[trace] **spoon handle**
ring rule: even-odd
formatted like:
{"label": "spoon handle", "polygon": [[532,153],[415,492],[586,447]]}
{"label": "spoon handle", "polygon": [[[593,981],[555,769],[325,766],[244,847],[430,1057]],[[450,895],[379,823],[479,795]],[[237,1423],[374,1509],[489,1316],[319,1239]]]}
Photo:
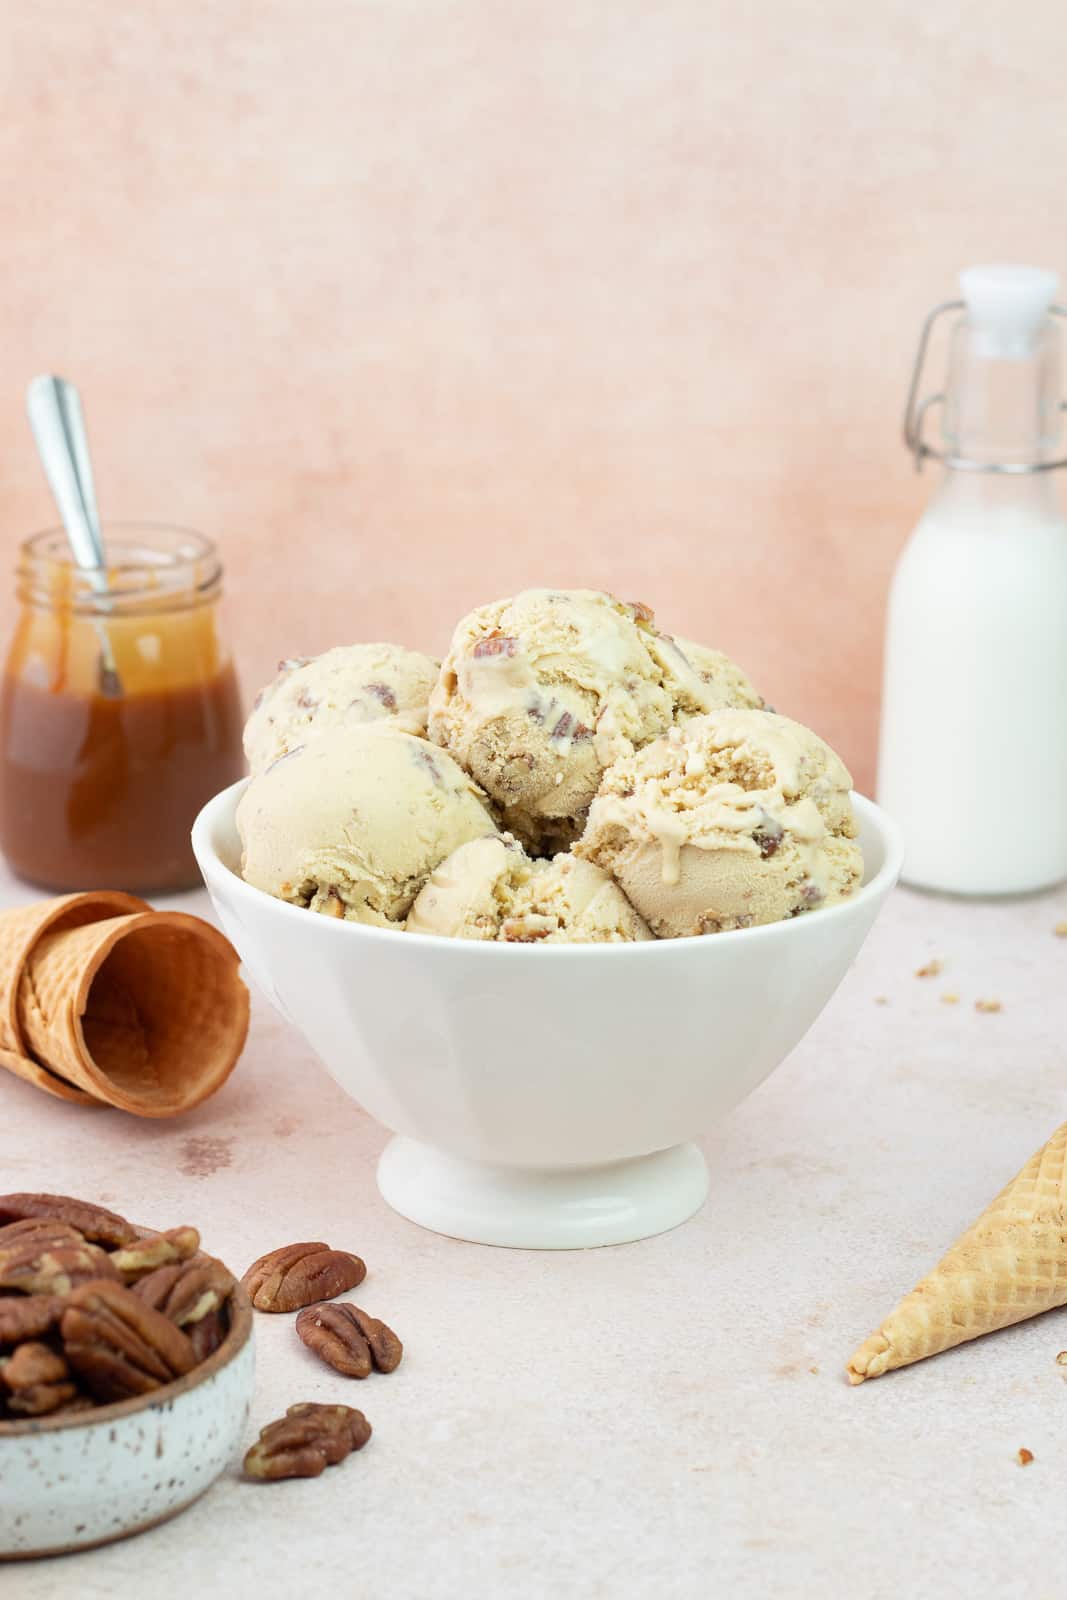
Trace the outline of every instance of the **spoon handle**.
{"label": "spoon handle", "polygon": [[106,568],[107,564],[97,502],[85,421],[79,392],[73,383],[61,378],[56,380],[68,438],[86,515],[93,538],[98,567]]}
{"label": "spoon handle", "polygon": [[86,571],[95,590],[107,588],[106,567],[83,414],[77,389],[65,380],[51,375],[40,375],[30,382],[27,393],[27,410],[38,451],[78,566]]}

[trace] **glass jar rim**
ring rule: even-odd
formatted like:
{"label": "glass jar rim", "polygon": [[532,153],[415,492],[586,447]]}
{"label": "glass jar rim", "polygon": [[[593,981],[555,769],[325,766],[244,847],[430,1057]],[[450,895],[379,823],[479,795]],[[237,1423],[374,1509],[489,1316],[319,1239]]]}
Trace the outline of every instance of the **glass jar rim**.
{"label": "glass jar rim", "polygon": [[222,566],[215,541],[184,526],[148,521],[118,520],[105,522],[102,529],[109,556],[104,582],[77,566],[63,527],[49,527],[27,537],[20,543],[17,576],[18,596],[27,603],[48,607],[60,605],[77,612],[116,611],[121,613],[183,609],[215,599],[221,586]]}

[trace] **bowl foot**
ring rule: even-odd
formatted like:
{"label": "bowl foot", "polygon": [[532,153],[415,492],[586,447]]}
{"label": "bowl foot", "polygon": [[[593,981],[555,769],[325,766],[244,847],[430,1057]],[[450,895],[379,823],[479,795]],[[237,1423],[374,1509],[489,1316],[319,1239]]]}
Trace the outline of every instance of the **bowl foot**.
{"label": "bowl foot", "polygon": [[589,1167],[534,1169],[499,1166],[460,1159],[407,1137],[396,1136],[384,1150],[378,1166],[378,1186],[387,1203],[402,1216],[434,1232],[473,1242],[526,1249],[571,1249],[620,1244],[659,1234],[684,1222],[701,1206],[709,1190],[706,1163],[695,1145],[688,1143],[643,1156]]}

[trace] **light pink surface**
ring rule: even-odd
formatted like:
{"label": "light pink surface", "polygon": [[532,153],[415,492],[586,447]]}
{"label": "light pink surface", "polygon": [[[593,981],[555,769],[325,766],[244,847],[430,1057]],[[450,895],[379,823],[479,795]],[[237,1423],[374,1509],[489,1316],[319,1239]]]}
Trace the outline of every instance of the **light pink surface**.
{"label": "light pink surface", "polygon": [[[1053,1312],[853,1390],[843,1374],[849,1355],[1062,1120],[1065,942],[1051,931],[1067,913],[1067,889],[995,905],[894,893],[848,978],[800,1047],[756,1093],[701,1141],[712,1176],[707,1206],[673,1233],[614,1249],[533,1253],[464,1244],[427,1233],[390,1212],[376,1191],[373,1166],[387,1136],[329,1078],[298,1036],[256,996],[246,1055],[220,1094],[185,1117],[151,1124],[62,1104],[0,1071],[0,1188],[72,1190],[161,1227],[189,1220],[237,1271],[278,1243],[317,1238],[362,1254],[369,1274],[350,1299],[393,1326],[406,1346],[398,1371],[356,1383],[316,1363],[284,1315],[257,1318],[257,1390],[247,1439],[297,1399],[360,1406],[376,1430],[365,1452],[313,1481],[266,1486],[241,1482],[234,1468],[188,1514],[138,1540],[0,1573],[3,1600],[312,1600],[320,1594],[354,1600],[826,1600],[928,1600],[961,1596],[1061,1600],[1065,1381],[1055,1356],[1067,1343],[1067,1311]],[[0,868],[0,904],[23,897]],[[932,956],[946,961],[940,977],[914,976]],[[1001,1014],[978,1014],[976,999],[999,999]],[[1036,1458],[1022,1473],[1015,1455],[1024,1445]],[[206,911],[206,894],[173,903]]]}
{"label": "light pink surface", "polygon": [[884,587],[893,558],[929,486],[911,475],[897,432],[917,322],[968,260],[1007,256],[1067,267],[1056,180],[1067,162],[1060,9],[1050,0],[1011,10],[991,0],[967,7],[844,0],[744,8],[729,0],[493,0],[398,0],[371,5],[328,0],[144,0],[135,8],[45,3],[11,9],[4,29],[0,280],[4,316],[0,514],[6,565],[20,536],[53,518],[22,413],[22,389],[36,371],[58,367],[86,393],[104,514],[172,518],[219,537],[228,559],[234,630],[249,692],[281,653],[381,634],[440,652],[452,618],[472,604],[535,581],[609,586],[654,605],[665,624],[734,652],[781,707],[818,726],[870,787]]}

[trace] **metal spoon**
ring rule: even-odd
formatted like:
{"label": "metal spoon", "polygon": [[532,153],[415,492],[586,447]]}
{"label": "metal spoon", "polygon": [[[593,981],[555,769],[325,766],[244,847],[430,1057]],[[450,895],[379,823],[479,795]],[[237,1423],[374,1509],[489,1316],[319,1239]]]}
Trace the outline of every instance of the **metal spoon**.
{"label": "metal spoon", "polygon": [[[97,598],[98,612],[109,611],[107,565],[99,519],[84,419],[78,391],[72,384],[54,375],[40,375],[30,382],[27,393],[27,410],[40,457],[76,563],[85,574]],[[123,692],[105,619],[99,614],[92,621],[99,641],[98,686],[103,696],[117,699]]]}

